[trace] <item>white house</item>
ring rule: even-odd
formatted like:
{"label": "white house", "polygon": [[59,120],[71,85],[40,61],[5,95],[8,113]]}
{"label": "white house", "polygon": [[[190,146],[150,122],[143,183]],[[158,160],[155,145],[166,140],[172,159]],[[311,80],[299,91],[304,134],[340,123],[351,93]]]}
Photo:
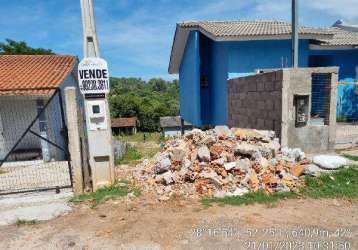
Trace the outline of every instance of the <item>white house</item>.
{"label": "white house", "polygon": [[[179,116],[170,116],[166,117],[160,117],[160,126],[161,126],[164,137],[174,137],[181,136],[182,130],[181,117]],[[184,127],[184,133],[188,131],[192,130],[192,126],[190,123],[186,122],[185,121],[183,125]]]}
{"label": "white house", "polygon": [[[11,151],[8,159],[15,160],[25,160],[41,158],[45,160],[61,160],[65,157],[63,151],[40,138],[37,134],[43,137],[61,147],[65,149],[64,131],[61,108],[60,101],[64,106],[64,100],[63,91],[66,86],[77,86],[77,70],[78,60],[76,56],[60,55],[0,55],[0,161]],[[36,119],[35,119],[51,97],[55,92],[57,93],[43,113]],[[12,151],[11,150],[23,135],[23,138],[16,148]],[[24,135],[25,132],[32,122],[31,130]],[[60,92],[62,96],[61,100]]]}

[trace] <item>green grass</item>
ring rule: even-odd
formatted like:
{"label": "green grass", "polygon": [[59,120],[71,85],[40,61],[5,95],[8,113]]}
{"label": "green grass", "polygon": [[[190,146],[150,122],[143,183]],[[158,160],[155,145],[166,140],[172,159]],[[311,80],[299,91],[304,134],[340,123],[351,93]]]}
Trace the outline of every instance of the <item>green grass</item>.
{"label": "green grass", "polygon": [[358,169],[348,168],[329,174],[324,174],[319,177],[311,177],[309,176],[305,177],[306,186],[298,192],[276,193],[269,195],[262,192],[253,193],[249,193],[243,196],[239,197],[211,198],[204,198],[201,200],[202,204],[206,207],[210,206],[214,203],[218,203],[220,205],[247,205],[257,203],[274,203],[282,199],[305,198],[312,198],[316,199],[323,198],[358,198]]}
{"label": "green grass", "polygon": [[345,158],[355,161],[358,161],[358,156],[354,156],[346,154],[342,156],[346,157]]}
{"label": "green grass", "polygon": [[306,177],[306,187],[301,190],[301,194],[304,196],[317,199],[320,198],[340,198],[338,197],[347,198],[358,198],[358,170],[353,168],[346,168],[348,169],[343,169],[331,174],[325,174],[317,178],[311,177]]}
{"label": "green grass", "polygon": [[264,203],[271,203],[279,201],[277,200],[292,198],[297,195],[296,194],[291,192],[283,193],[275,193],[271,195],[266,194],[263,192],[258,192],[256,193],[249,193],[244,195],[240,197],[237,196],[221,198],[202,198],[201,203],[206,207],[211,206],[212,203],[224,204],[233,205],[247,205],[257,203],[261,204]]}
{"label": "green grass", "polygon": [[130,182],[126,180],[120,180],[110,186],[106,187],[104,187],[99,189],[95,192],[83,194],[74,197],[70,199],[70,202],[77,204],[84,202],[90,202],[93,208],[100,204],[108,200],[118,197],[123,197],[132,192],[133,192],[136,197],[140,196],[141,194],[141,190],[136,187],[130,184]]}
{"label": "green grass", "polygon": [[118,139],[123,141],[139,143],[140,142],[154,142],[159,143],[164,140],[163,139],[162,134],[158,132],[150,133],[139,132],[134,135],[124,135],[116,137],[118,138]]}
{"label": "green grass", "polygon": [[[128,136],[118,136],[117,139],[121,141],[125,141],[129,143],[130,147],[127,152],[122,159],[116,161],[116,165],[120,165],[124,164],[134,166],[141,160],[145,158],[152,158],[156,153],[160,151],[161,147],[160,144],[165,141],[161,133],[146,133],[140,132],[136,134]],[[143,139],[145,134],[145,140]]]}
{"label": "green grass", "polygon": [[31,220],[17,219],[16,224],[16,226],[25,226],[34,225],[40,223],[36,220]]}
{"label": "green grass", "polygon": [[130,164],[139,160],[142,158],[142,154],[134,147],[129,146],[128,150],[127,151],[123,157],[122,159],[116,161],[116,165],[126,164]]}

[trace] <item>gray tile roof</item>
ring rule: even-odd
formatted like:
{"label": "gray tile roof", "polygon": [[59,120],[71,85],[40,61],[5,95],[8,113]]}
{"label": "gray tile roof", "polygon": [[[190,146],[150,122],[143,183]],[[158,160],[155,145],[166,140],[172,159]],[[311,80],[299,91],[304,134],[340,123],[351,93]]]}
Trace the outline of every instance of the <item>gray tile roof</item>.
{"label": "gray tile roof", "polygon": [[[160,125],[162,128],[169,127],[180,127],[181,125],[181,120],[180,116],[169,116],[167,117],[160,117]],[[187,126],[191,126],[191,124],[187,122],[184,122],[184,125]]]}
{"label": "gray tile roof", "polygon": [[[286,22],[281,21],[261,20],[256,21],[193,21],[178,23],[178,26],[182,28],[189,28],[198,29],[202,31],[206,32],[217,38],[246,36],[268,36],[287,35],[291,35],[291,24]],[[323,28],[319,28],[305,27],[301,26],[299,30],[299,35],[332,35],[331,31]]]}
{"label": "gray tile roof", "polygon": [[[168,71],[171,74],[180,72],[179,70],[188,35],[191,30],[197,30],[211,39],[215,41],[241,41],[260,40],[291,39],[291,24],[287,22],[267,20],[258,20],[256,21],[190,21],[178,23],[173,43]],[[314,45],[325,47],[344,46],[348,46],[352,47],[358,46],[358,32],[353,30],[348,30],[341,27],[319,28],[300,26],[299,31],[299,35],[300,39],[310,39]],[[356,30],[358,26],[354,26]]]}
{"label": "gray tile roof", "polygon": [[333,27],[328,29],[329,30],[334,34],[333,38],[331,39],[319,39],[319,44],[326,46],[358,46],[358,32],[344,30],[340,28]]}

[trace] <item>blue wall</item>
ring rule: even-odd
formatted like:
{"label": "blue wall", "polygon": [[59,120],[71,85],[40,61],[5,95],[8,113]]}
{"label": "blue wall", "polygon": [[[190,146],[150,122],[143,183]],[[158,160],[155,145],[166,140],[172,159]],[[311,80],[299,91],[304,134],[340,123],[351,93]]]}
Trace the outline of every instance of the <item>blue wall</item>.
{"label": "blue wall", "polygon": [[356,74],[355,67],[358,66],[358,48],[353,50],[311,50],[310,53],[311,56],[315,56],[319,55],[322,56],[326,56],[326,58],[320,56],[319,65],[316,65],[313,63],[309,65],[310,67],[321,66],[340,66],[339,73],[339,79],[351,78],[355,78]]}
{"label": "blue wall", "polygon": [[356,90],[358,90],[358,87],[353,83],[351,84],[342,84],[338,85],[337,98],[337,118],[345,118],[349,121],[358,121],[358,95],[356,95]]}
{"label": "blue wall", "polygon": [[228,46],[224,43],[214,43],[212,50],[212,82],[209,83],[212,91],[211,100],[212,111],[210,124],[215,125],[220,125],[227,124],[227,94],[228,62]]}
{"label": "blue wall", "polygon": [[[246,73],[255,71],[257,69],[274,68],[291,67],[291,40],[267,40],[265,41],[254,41],[232,42],[228,42],[229,49],[229,73]],[[299,64],[302,68],[308,66],[308,48],[309,44],[308,40],[300,40],[299,53]]]}
{"label": "blue wall", "polygon": [[180,90],[180,112],[183,119],[195,125],[200,126],[201,124],[201,118],[200,91],[200,86],[199,82],[200,78],[200,62],[199,33],[196,31],[191,31],[189,35],[180,68],[179,72]]}
{"label": "blue wall", "polygon": [[[210,92],[210,104],[204,108],[210,110],[209,120],[208,124],[215,125],[220,125],[227,124],[228,117],[227,110],[227,81],[229,73],[246,73],[253,72],[257,69],[261,68],[275,68],[287,67],[291,65],[291,42],[288,40],[271,40],[267,41],[254,41],[232,42],[212,42],[210,45],[211,71],[209,84]],[[307,40],[302,40],[300,44],[300,66],[304,67],[308,67],[308,48],[309,44]],[[207,43],[201,43],[201,47],[208,46]]]}
{"label": "blue wall", "polygon": [[[179,73],[180,85],[180,90],[181,114],[184,119],[196,126],[208,124],[213,125],[220,125],[227,124],[228,118],[227,109],[227,81],[229,74],[242,73],[251,73],[258,69],[291,67],[291,40],[240,41],[234,42],[215,42],[196,31],[191,31],[187,43]],[[358,50],[309,50],[309,40],[300,40],[299,51],[299,67],[320,66],[340,66],[340,72],[339,79],[350,78],[356,77],[355,66],[358,65]],[[208,80],[208,88],[200,88],[200,76],[205,76]],[[329,55],[332,57],[319,58],[319,60],[312,60],[312,56],[319,56]]]}

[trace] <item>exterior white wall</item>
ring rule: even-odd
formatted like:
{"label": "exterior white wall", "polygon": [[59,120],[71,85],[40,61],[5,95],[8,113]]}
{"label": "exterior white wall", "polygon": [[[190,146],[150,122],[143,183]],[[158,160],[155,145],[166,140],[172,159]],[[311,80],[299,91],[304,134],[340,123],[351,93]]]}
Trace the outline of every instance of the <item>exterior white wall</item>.
{"label": "exterior white wall", "polygon": [[[11,148],[21,136],[26,129],[37,115],[36,103],[36,99],[34,97],[10,96],[0,96],[0,110],[3,126],[3,135],[5,142],[5,150],[7,154]],[[40,149],[41,147],[40,140],[32,134],[27,134],[17,148],[18,149]],[[39,127],[38,122],[34,124],[33,129],[35,132],[39,132]]]}
{"label": "exterior white wall", "polygon": [[174,137],[181,136],[181,131],[179,127],[179,129],[171,128],[164,128],[164,136],[167,137]]}
{"label": "exterior white wall", "polygon": [[[170,127],[166,128],[163,128],[164,136],[165,137],[177,137],[181,136],[181,128],[179,127]],[[186,133],[191,131],[190,129],[186,129],[184,132],[185,135]]]}
{"label": "exterior white wall", "polygon": [[[66,148],[65,142],[63,137],[61,134],[62,124],[61,113],[61,109],[59,103],[59,96],[57,95],[46,110],[47,120],[48,120],[49,134],[48,136],[53,139],[54,142],[63,148]],[[72,86],[77,87],[77,83],[75,79],[72,74],[69,74],[63,83],[60,87],[62,96],[62,102],[64,113],[66,109],[65,105],[64,88]],[[65,158],[63,151],[49,144],[51,155],[51,157],[57,160],[64,160]],[[67,125],[67,118],[65,112],[65,119]]]}

